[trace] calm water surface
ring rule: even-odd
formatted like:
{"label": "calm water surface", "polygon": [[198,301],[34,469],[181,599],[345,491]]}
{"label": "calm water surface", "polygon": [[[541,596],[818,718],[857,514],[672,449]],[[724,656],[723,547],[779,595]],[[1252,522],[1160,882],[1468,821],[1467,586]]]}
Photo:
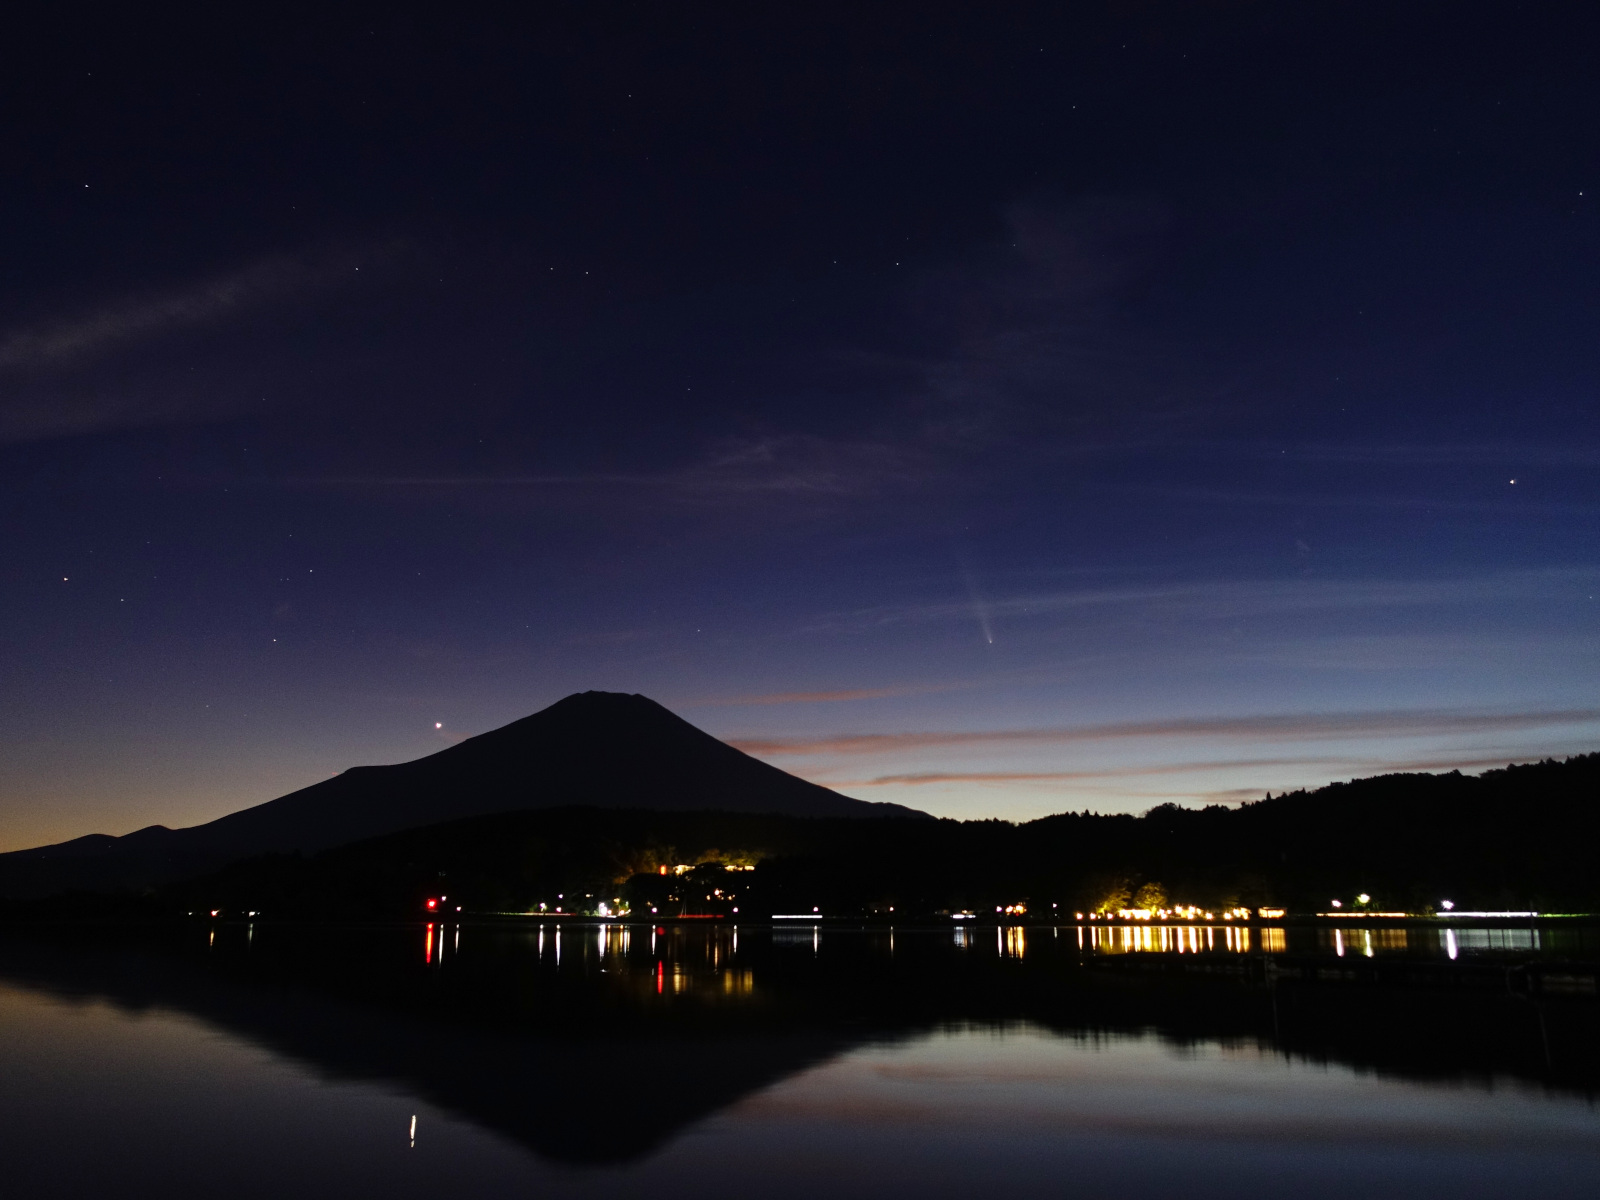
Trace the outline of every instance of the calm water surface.
{"label": "calm water surface", "polygon": [[[851,931],[643,927],[467,928],[430,930],[242,928],[0,937],[0,1143],[10,1195],[81,1197],[111,1194],[685,1196],[735,1188],[761,1196],[1218,1196],[1293,1191],[1306,1196],[1586,1196],[1600,1188],[1596,1001],[1588,994],[1548,1000],[1446,983],[1414,988],[1275,982],[1174,969],[1126,971],[1077,946],[1076,930]],[[1456,941],[1460,959],[1512,951]]]}

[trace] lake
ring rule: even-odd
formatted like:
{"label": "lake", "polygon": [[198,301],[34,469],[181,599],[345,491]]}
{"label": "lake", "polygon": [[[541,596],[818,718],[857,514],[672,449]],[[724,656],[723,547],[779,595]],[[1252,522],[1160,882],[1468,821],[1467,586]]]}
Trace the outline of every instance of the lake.
{"label": "lake", "polygon": [[699,1196],[731,1189],[762,1196],[1340,1196],[1594,1196],[1600,1181],[1600,1009],[1593,992],[1594,930],[1581,927],[1334,927],[966,926],[934,929],[713,925],[475,924],[356,928],[196,922],[175,927],[0,932],[0,1146],[11,1194],[44,1198],[163,1193],[178,1196]]}

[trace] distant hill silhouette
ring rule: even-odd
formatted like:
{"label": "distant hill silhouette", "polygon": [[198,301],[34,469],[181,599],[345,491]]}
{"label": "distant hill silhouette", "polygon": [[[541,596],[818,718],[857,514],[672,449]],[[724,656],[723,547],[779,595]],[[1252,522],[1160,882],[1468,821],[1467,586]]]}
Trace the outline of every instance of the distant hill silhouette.
{"label": "distant hill silhouette", "polygon": [[[1469,774],[1406,774],[1366,778],[1232,808],[1160,806],[1143,815],[1060,814],[1017,825],[1002,821],[800,819],[778,815],[567,808],[479,816],[352,843],[313,856],[262,858],[184,882],[150,898],[149,911],[255,909],[282,916],[402,916],[415,913],[425,896],[444,890],[467,911],[518,911],[618,898],[665,913],[720,911],[704,892],[720,882],[720,904],[747,917],[818,910],[838,917],[893,912],[902,920],[962,909],[983,913],[1024,900],[1038,916],[1090,909],[1154,883],[1173,900],[1214,907],[1279,905],[1303,914],[1368,893],[1378,908],[1421,912],[1450,898],[1460,909],[1600,912],[1600,754]],[[730,862],[759,865],[732,878],[713,870],[692,896],[693,873],[677,884],[657,878],[658,863]]]}
{"label": "distant hill silhouette", "polygon": [[156,825],[121,837],[92,835],[55,845],[0,855],[0,897],[39,897],[72,890],[119,890],[147,888],[254,856],[273,853],[309,853],[394,832],[487,814],[572,806],[837,817],[926,816],[904,806],[857,801],[784,772],[715,739],[644,696],[593,691],[569,696],[540,712],[419,760],[396,765],[357,767],[325,781],[200,826],[175,830]]}
{"label": "distant hill silhouette", "polygon": [[[584,692],[516,723],[411,764],[356,769],[278,800],[187,830],[152,828],[120,838],[95,837],[0,857],[0,898],[26,902],[71,891],[145,893],[144,911],[251,908],[281,915],[407,915],[446,882],[468,911],[523,911],[570,893],[580,900],[623,897],[658,908],[672,899],[617,889],[664,864],[737,860],[758,868],[737,881],[743,915],[790,912],[931,914],[958,909],[986,912],[1025,900],[1037,911],[1077,912],[1156,884],[1170,899],[1214,907],[1279,905],[1305,913],[1366,893],[1380,906],[1418,912],[1449,898],[1460,908],[1600,912],[1600,753],[1467,775],[1400,774],[1355,780],[1230,808],[1159,806],[1143,816],[1064,813],[1030,822],[932,820],[907,808],[856,801],[786,774],[713,739],[644,697]],[[921,820],[860,820],[921,815]]]}

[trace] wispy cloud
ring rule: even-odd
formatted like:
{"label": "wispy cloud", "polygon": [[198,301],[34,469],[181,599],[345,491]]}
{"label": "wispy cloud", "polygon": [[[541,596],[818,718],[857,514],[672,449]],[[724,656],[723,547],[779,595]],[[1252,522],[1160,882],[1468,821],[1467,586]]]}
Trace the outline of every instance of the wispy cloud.
{"label": "wispy cloud", "polygon": [[1172,799],[1186,799],[1203,803],[1233,806],[1262,798],[1264,789],[1256,788],[1230,788],[1213,790],[1192,795],[1184,794],[1168,797]]}
{"label": "wispy cloud", "polygon": [[785,692],[738,696],[724,699],[686,701],[683,707],[760,706],[844,702],[878,699],[924,694],[952,690],[955,685],[905,685],[874,688],[870,688]]}
{"label": "wispy cloud", "polygon": [[[1373,769],[1395,772],[1466,770],[1497,768],[1531,760],[1527,753],[1493,755],[1451,756],[1447,755],[1405,760],[1389,760],[1366,764]],[[1563,757],[1559,754],[1552,757]]]}
{"label": "wispy cloud", "polygon": [[536,471],[492,474],[391,476],[385,475],[298,477],[283,482],[302,486],[458,490],[474,489],[564,491],[613,499],[618,491],[686,502],[754,504],[766,499],[842,500],[919,487],[937,476],[940,469],[932,456],[914,446],[792,435],[719,441],[688,463],[658,471],[598,472]]}
{"label": "wispy cloud", "polygon": [[[1550,596],[1576,585],[1592,586],[1600,573],[1590,568],[1557,568],[1473,577],[1402,580],[1370,579],[1329,580],[1301,579],[1205,581],[1148,587],[1113,587],[1031,592],[987,599],[985,608],[991,619],[1033,618],[1091,608],[1137,610],[1143,615],[1193,619],[1232,619],[1252,615],[1413,607],[1480,602],[1505,602]],[[826,615],[811,624],[812,630],[842,627],[872,628],[902,623],[971,621],[971,599],[951,599],[931,602],[881,606]]]}
{"label": "wispy cloud", "polygon": [[272,300],[329,284],[355,273],[359,261],[342,255],[335,261],[315,261],[279,255],[172,290],[127,297],[67,318],[0,333],[0,370],[81,365],[87,360],[130,343],[189,328],[223,321]]}
{"label": "wispy cloud", "polygon": [[916,486],[925,483],[936,470],[934,459],[927,451],[914,445],[866,440],[843,440],[804,435],[731,440],[717,444],[703,461],[665,477],[674,488],[686,494],[749,495],[780,493],[820,496],[856,496],[897,486]]}
{"label": "wispy cloud", "polygon": [[399,245],[375,245],[349,250],[273,256],[184,284],[126,294],[80,311],[0,331],[0,442],[105,432],[167,422],[228,420],[282,402],[282,389],[263,381],[273,377],[272,352],[236,346],[187,347],[180,369],[165,349],[167,341],[181,337],[258,337],[254,322],[305,305],[338,287],[363,281],[396,257]]}
{"label": "wispy cloud", "polygon": [[[1600,512],[1600,505],[1577,502],[1543,501],[1510,496],[1496,500],[1468,500],[1430,495],[1410,495],[1371,492],[1319,493],[1270,492],[1213,488],[1161,486],[1131,487],[1103,485],[1100,490],[1119,493],[1132,493],[1184,502],[1271,507],[1304,507],[1537,515],[1586,515]],[[1508,482],[1507,492],[1516,490]]]}
{"label": "wispy cloud", "polygon": [[1132,739],[1215,738],[1273,741],[1322,740],[1367,737],[1395,738],[1516,731],[1600,722],[1600,709],[1586,708],[1507,713],[1448,711],[1406,711],[1199,718],[1064,728],[860,734],[788,739],[737,739],[733,743],[746,752],[760,756],[865,755],[917,750],[1029,744],[1055,744]]}
{"label": "wispy cloud", "polygon": [[[1465,755],[1399,760],[1364,757],[1286,757],[1196,761],[1056,772],[918,772],[883,775],[865,779],[829,782],[829,786],[840,788],[957,783],[1007,784],[1011,783],[1070,782],[1166,776],[1266,768],[1313,768],[1359,775],[1500,768],[1527,756],[1503,756]],[[1260,796],[1262,788],[1226,789],[1228,795]]]}
{"label": "wispy cloud", "polygon": [[1345,444],[1319,443],[1295,445],[1269,445],[1257,443],[1200,442],[1183,447],[1191,453],[1212,457],[1220,453],[1269,461],[1289,460],[1330,463],[1420,465],[1478,465],[1577,466],[1600,465],[1600,448],[1580,445],[1564,446],[1531,443]]}
{"label": "wispy cloud", "polygon": [[1261,767],[1304,766],[1346,766],[1350,760],[1338,758],[1258,758],[1226,761],[1203,761],[1071,771],[1039,772],[919,772],[883,775],[862,780],[833,783],[834,787],[851,787],[956,783],[1002,783],[1067,782],[1103,779],[1186,774],[1218,770],[1232,770]]}

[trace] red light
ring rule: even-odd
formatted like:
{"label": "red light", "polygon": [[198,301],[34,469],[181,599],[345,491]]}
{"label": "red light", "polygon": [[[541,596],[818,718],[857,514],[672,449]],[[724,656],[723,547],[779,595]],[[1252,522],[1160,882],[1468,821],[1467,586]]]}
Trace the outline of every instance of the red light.
{"label": "red light", "polygon": [[430,910],[437,908],[437,901],[434,899],[428,899],[425,906]]}

